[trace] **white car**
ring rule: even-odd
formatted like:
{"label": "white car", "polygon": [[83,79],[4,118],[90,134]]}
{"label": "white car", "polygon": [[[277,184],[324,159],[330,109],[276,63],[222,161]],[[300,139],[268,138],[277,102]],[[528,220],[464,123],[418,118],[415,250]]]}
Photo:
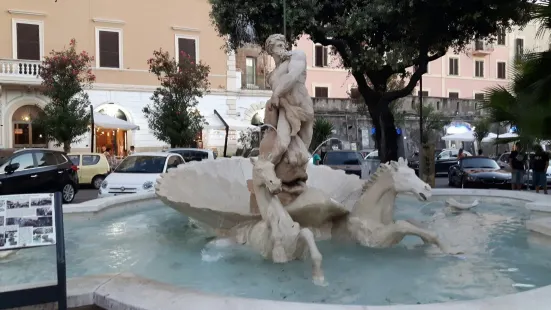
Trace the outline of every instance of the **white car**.
{"label": "white car", "polygon": [[102,183],[99,190],[98,198],[128,194],[150,192],[154,192],[155,183],[158,177],[169,169],[174,168],[185,162],[181,155],[167,152],[145,152],[131,155],[127,157],[116,167],[114,171],[107,176]]}

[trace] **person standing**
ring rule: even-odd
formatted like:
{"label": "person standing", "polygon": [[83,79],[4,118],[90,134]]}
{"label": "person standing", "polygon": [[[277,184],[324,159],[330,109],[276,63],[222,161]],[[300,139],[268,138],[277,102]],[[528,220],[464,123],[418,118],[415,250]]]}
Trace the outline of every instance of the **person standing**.
{"label": "person standing", "polygon": [[480,147],[480,149],[478,149],[478,156],[483,156],[483,151]]}
{"label": "person standing", "polygon": [[465,155],[463,148],[460,148],[458,152],[457,158],[460,159],[466,156]]}
{"label": "person standing", "polygon": [[547,194],[547,179],[546,174],[549,164],[549,157],[547,153],[543,149],[541,145],[537,144],[533,147],[535,152],[533,162],[533,174],[532,178],[534,186],[537,194],[541,188],[542,190],[543,188],[544,194]]}
{"label": "person standing", "polygon": [[517,142],[514,149],[510,154],[509,160],[509,164],[512,170],[512,178],[511,182],[512,186],[512,190],[522,190],[523,183],[526,167],[526,155],[522,149],[521,144]]}
{"label": "person standing", "polygon": [[313,164],[315,165],[319,165],[321,161],[320,150],[318,149],[313,156]]}
{"label": "person standing", "polygon": [[133,155],[135,152],[135,148],[132,144],[130,147],[130,152],[129,150],[128,155]]}

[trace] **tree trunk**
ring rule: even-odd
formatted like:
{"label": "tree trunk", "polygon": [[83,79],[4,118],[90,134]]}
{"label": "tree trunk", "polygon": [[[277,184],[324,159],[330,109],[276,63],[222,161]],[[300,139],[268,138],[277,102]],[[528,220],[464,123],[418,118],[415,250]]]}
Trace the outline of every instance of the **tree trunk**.
{"label": "tree trunk", "polygon": [[423,181],[429,185],[434,188],[435,186],[435,163],[434,152],[435,148],[433,144],[423,144],[422,147],[423,151],[421,152],[423,157],[420,161],[420,165],[421,177]]}
{"label": "tree trunk", "polygon": [[398,139],[395,126],[394,119],[389,107],[389,103],[385,102],[380,99],[378,106],[379,106],[378,113],[379,127],[376,127],[376,132],[381,134],[376,136],[379,140],[378,144],[379,156],[381,158],[381,162],[398,161]]}
{"label": "tree trunk", "polygon": [[68,154],[69,152],[70,154],[71,149],[71,145],[70,141],[64,141],[63,144],[63,148],[64,152]]}

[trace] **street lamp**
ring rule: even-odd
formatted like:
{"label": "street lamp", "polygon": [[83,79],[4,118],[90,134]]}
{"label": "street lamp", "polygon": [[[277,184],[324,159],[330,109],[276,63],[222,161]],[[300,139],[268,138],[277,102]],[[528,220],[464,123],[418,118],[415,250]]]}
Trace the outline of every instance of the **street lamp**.
{"label": "street lamp", "polygon": [[283,33],[286,38],[286,0],[283,0]]}
{"label": "street lamp", "polygon": [[[419,139],[421,146],[420,144],[419,153],[419,178],[423,179],[422,178],[422,172],[424,168],[423,157],[423,103],[423,76],[421,75],[419,82],[420,90],[418,96],[419,94],[419,101],[420,99],[419,108],[419,129],[420,139]],[[415,69],[418,70],[420,66],[416,66]]]}

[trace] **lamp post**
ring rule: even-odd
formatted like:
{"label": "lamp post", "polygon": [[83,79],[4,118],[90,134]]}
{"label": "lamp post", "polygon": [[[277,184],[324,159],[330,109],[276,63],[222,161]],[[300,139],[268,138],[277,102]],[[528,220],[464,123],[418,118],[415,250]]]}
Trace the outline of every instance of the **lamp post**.
{"label": "lamp post", "polygon": [[283,33],[286,38],[286,0],[283,0]]}
{"label": "lamp post", "polygon": [[[421,75],[419,82],[420,89],[419,94],[419,123],[420,145],[421,143],[419,150],[419,178],[423,180],[423,173],[425,165],[424,160],[423,153],[423,97],[423,76]],[[419,69],[418,65],[415,70]]]}

